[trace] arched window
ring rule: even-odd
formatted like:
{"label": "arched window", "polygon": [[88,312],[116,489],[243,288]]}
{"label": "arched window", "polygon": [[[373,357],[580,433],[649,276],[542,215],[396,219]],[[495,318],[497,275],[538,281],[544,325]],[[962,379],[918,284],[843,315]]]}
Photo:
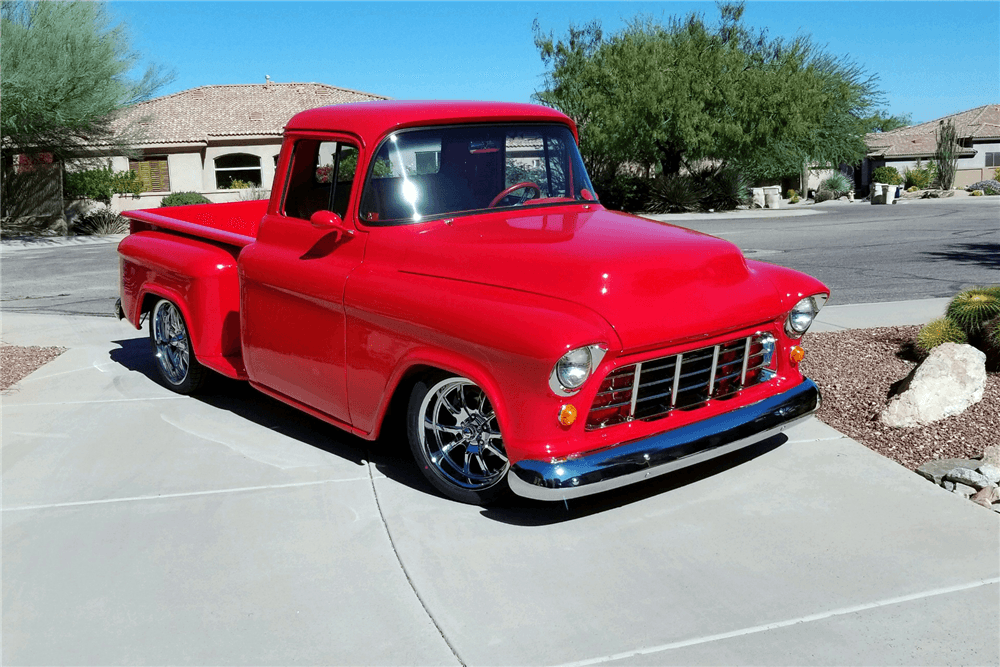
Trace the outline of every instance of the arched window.
{"label": "arched window", "polygon": [[216,189],[227,189],[232,187],[232,182],[237,180],[260,187],[262,183],[262,175],[260,158],[256,155],[237,153],[220,156],[215,159]]}

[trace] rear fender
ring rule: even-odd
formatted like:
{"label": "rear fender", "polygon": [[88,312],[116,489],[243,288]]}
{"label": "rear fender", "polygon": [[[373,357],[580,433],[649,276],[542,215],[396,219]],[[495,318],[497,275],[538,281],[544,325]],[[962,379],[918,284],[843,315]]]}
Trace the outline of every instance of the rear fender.
{"label": "rear fender", "polygon": [[125,238],[119,246],[121,273],[122,307],[130,322],[138,328],[147,296],[153,296],[168,299],[177,305],[186,320],[195,354],[200,357],[239,356],[241,352],[239,333],[239,281],[236,266],[236,248],[216,245],[203,241],[161,232],[139,232]]}

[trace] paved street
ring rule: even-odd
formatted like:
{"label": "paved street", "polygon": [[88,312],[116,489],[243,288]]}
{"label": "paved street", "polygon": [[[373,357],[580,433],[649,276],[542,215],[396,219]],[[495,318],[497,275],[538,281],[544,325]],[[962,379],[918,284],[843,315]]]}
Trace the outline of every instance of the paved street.
{"label": "paved street", "polygon": [[1000,197],[966,198],[930,201],[904,200],[893,206],[874,206],[866,202],[844,203],[832,202],[806,208],[815,215],[770,218],[766,216],[744,219],[708,215],[683,217],[677,224],[730,240],[741,248],[749,258],[771,262],[815,275],[832,288],[832,304],[848,304],[954,296],[958,291],[976,285],[1000,283]]}
{"label": "paved street", "polygon": [[[670,222],[725,238],[738,245],[750,257],[804,271],[820,278],[833,289],[833,304],[850,304],[953,296],[957,291],[974,285],[1000,283],[1000,197],[906,202],[887,207],[858,202],[850,205],[833,203],[777,213],[812,213],[790,217],[774,217],[770,211],[756,212],[757,217],[736,217],[740,214],[655,216]],[[53,312],[110,316],[118,291],[118,262],[114,243],[24,249],[0,248],[0,298],[4,312]]]}

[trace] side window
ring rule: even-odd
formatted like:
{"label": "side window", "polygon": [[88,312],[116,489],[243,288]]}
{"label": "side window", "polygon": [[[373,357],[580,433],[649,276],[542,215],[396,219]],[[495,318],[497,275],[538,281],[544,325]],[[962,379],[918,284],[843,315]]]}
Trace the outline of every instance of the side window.
{"label": "side window", "polygon": [[336,213],[342,217],[346,216],[358,158],[358,148],[348,143],[304,139],[295,143],[282,212],[287,216],[308,220],[315,211],[328,210]]}

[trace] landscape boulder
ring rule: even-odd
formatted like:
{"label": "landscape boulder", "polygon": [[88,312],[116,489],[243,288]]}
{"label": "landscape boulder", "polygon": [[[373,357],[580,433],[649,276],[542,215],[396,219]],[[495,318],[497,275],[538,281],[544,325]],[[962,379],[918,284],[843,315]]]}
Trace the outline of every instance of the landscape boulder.
{"label": "landscape boulder", "polygon": [[945,343],[934,348],[926,359],[916,370],[904,391],[892,399],[880,416],[882,423],[891,427],[913,427],[922,426],[960,413],[983,398],[986,382],[985,353],[967,344]]}

